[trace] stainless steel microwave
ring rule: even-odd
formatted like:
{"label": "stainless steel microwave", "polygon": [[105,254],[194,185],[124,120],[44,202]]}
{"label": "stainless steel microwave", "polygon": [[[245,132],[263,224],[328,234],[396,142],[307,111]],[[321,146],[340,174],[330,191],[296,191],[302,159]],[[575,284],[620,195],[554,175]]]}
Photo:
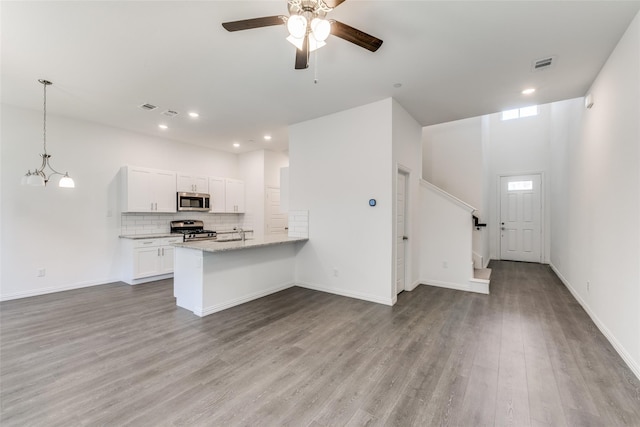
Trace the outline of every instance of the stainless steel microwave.
{"label": "stainless steel microwave", "polygon": [[177,192],[177,211],[210,211],[210,195],[203,193],[199,193]]}

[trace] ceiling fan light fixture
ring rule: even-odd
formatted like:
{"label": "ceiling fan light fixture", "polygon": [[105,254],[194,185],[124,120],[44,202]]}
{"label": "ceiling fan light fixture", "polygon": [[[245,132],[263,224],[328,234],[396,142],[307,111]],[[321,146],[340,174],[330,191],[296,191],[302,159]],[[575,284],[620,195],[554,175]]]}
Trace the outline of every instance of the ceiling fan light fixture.
{"label": "ceiling fan light fixture", "polygon": [[316,40],[320,42],[324,42],[328,37],[330,33],[331,25],[329,21],[324,19],[318,18],[317,17],[312,20],[311,24],[311,28],[313,36]]}
{"label": "ceiling fan light fixture", "polygon": [[287,23],[287,28],[291,36],[295,38],[301,39],[305,36],[307,29],[307,20],[304,16],[300,15],[293,15],[288,18]]}
{"label": "ceiling fan light fixture", "polygon": [[[315,40],[312,36],[308,38],[309,48],[309,52],[312,52],[326,45],[325,42]],[[304,39],[296,38],[292,36],[289,36],[285,39],[295,46],[298,50],[302,50],[303,48]]]}

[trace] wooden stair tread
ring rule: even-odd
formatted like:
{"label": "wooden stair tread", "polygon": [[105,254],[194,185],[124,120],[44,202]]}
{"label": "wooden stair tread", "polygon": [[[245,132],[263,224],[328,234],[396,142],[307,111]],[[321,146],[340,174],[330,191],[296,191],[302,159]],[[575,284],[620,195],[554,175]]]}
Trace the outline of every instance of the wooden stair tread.
{"label": "wooden stair tread", "polygon": [[491,269],[490,268],[476,269],[474,267],[474,279],[489,280],[490,280],[491,273]]}

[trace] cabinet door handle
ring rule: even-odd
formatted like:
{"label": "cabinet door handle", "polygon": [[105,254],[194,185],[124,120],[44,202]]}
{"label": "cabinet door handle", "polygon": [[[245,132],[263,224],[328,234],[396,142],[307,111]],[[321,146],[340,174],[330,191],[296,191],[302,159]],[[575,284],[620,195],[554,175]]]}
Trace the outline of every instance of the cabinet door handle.
{"label": "cabinet door handle", "polygon": [[162,248],[162,254],[163,258],[165,254],[164,252],[164,248]]}
{"label": "cabinet door handle", "polygon": [[160,248],[159,247],[157,251],[158,251],[157,257],[158,256],[160,256]]}
{"label": "cabinet door handle", "polygon": [[157,207],[157,203],[155,203],[155,210],[157,211],[158,210]]}
{"label": "cabinet door handle", "polygon": [[154,209],[154,205],[152,201],[151,204],[150,210],[153,210]]}

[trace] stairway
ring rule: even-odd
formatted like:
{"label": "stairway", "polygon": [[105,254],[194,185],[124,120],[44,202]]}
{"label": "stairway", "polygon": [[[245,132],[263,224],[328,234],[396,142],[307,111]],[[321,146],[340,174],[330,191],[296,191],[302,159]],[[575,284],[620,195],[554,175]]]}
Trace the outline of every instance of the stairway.
{"label": "stairway", "polygon": [[491,268],[479,268],[481,269],[474,268],[474,277],[469,280],[470,289],[472,292],[476,292],[485,294],[489,294],[489,288],[491,273]]}

